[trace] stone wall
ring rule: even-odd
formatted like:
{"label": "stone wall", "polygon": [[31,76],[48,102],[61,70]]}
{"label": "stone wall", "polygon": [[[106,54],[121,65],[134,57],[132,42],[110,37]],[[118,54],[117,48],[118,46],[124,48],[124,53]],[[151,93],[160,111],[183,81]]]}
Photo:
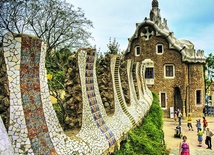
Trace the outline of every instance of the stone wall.
{"label": "stone wall", "polygon": [[66,78],[64,86],[65,86],[65,101],[66,105],[64,105],[66,112],[65,128],[66,130],[71,129],[80,129],[82,124],[82,110],[83,112],[82,97],[81,86],[79,72],[78,64],[78,60],[77,55],[73,55],[68,58],[67,69],[67,71]]}
{"label": "stone wall", "polygon": [[[81,95],[78,105],[82,107],[82,116],[75,120],[81,119],[81,126],[79,132],[71,137],[66,136],[62,129],[57,118],[51,102],[46,76],[45,61],[46,43],[39,39],[28,35],[17,35],[9,33],[5,35],[3,43],[3,48],[9,82],[10,98],[10,117],[8,133],[13,148],[14,154],[57,154],[61,155],[74,154],[86,154],[95,155],[108,154],[114,152],[114,149],[120,147],[120,143],[127,135],[128,131],[133,128],[141,122],[144,116],[148,111],[153,100],[151,92],[145,86],[140,79],[142,75],[140,74],[139,70],[142,66],[138,63],[136,65],[136,81],[138,90],[145,92],[139,94],[140,101],[136,96],[131,67],[132,61],[127,61],[127,71],[130,94],[130,106],[127,106],[123,92],[119,70],[120,66],[120,58],[117,54],[110,57],[110,74],[112,78],[112,86],[115,109],[113,115],[107,115],[99,89],[96,72],[96,65],[97,55],[95,49],[80,49],[75,57],[70,58],[70,63],[79,64],[73,67],[69,66],[71,75],[80,79],[75,82],[81,85],[78,88]],[[66,82],[66,86],[71,88],[67,90],[68,95],[72,93],[75,85],[70,85]],[[75,68],[79,70],[73,73],[71,70]],[[73,101],[71,105],[77,106]],[[74,74],[80,74],[76,76]]]}
{"label": "stone wall", "polygon": [[130,90],[128,89],[129,87],[128,78],[127,71],[128,73],[127,66],[127,60],[126,62],[123,58],[121,61],[120,70],[121,82],[122,86],[125,99],[127,106],[130,106]]}
{"label": "stone wall", "polygon": [[110,115],[112,115],[114,112],[115,111],[114,102],[113,90],[112,77],[110,70],[110,65],[111,57],[114,55],[110,54],[106,54],[104,58],[102,58],[99,64],[99,66],[97,70],[97,79],[99,87],[101,97],[103,101],[104,106],[107,114]]}
{"label": "stone wall", "polygon": [[[190,104],[191,102],[190,109],[191,111],[193,116],[203,116],[203,110],[205,103],[204,97],[202,96],[205,96],[204,78],[204,73],[203,75],[204,70],[203,66],[199,64],[190,64],[189,66],[190,78],[189,76],[190,82],[190,87],[189,98]],[[201,95],[200,104],[197,104],[196,101],[196,91],[199,90],[201,91]]]}

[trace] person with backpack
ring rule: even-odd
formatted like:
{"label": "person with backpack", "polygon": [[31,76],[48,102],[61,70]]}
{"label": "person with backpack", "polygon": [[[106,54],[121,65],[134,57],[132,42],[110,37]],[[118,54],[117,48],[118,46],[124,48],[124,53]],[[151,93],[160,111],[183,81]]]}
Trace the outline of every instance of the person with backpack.
{"label": "person with backpack", "polygon": [[197,121],[196,119],[196,123],[197,133],[199,132],[199,129],[201,129],[201,122],[199,118]]}
{"label": "person with backpack", "polygon": [[207,131],[206,130],[207,125],[208,125],[207,121],[205,117],[203,117],[203,132]]}
{"label": "person with backpack", "polygon": [[181,110],[178,110],[178,122],[181,127],[181,121],[182,115]]}

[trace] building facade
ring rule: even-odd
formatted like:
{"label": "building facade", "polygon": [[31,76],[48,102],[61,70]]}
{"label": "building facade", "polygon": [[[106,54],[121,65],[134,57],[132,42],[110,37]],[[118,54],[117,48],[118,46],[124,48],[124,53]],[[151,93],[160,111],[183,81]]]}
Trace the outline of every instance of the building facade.
{"label": "building facade", "polygon": [[204,72],[204,67],[206,60],[203,49],[196,51],[194,48],[194,44],[187,40],[180,40],[175,37],[173,33],[169,29],[167,25],[167,20],[165,19],[162,20],[160,13],[159,4],[157,0],[152,0],[152,8],[150,12],[150,18],[145,18],[143,22],[136,24],[136,29],[134,34],[129,40],[129,44],[125,54],[126,59],[132,59],[136,62],[141,62],[145,64],[145,79],[147,84],[152,91],[156,92],[159,96],[161,106],[164,111],[165,117],[170,117],[174,109],[181,109],[184,116],[190,113],[194,116],[201,116],[203,112],[203,108],[205,103],[205,95]]}

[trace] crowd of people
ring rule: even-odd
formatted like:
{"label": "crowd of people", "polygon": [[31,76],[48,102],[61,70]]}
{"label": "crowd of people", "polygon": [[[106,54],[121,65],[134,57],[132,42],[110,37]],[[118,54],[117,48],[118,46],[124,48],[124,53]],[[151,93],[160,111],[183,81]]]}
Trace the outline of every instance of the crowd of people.
{"label": "crowd of people", "polygon": [[[212,151],[212,140],[213,132],[209,129],[207,120],[206,120],[205,116],[203,117],[202,118],[202,122],[201,119],[197,119],[196,121],[196,125],[197,137],[199,143],[198,146],[201,147],[202,147],[203,141],[203,136],[205,133],[206,137],[204,141],[207,146],[207,149],[211,149]],[[178,109],[175,111],[174,120],[177,125],[175,129],[176,131],[176,136],[179,132],[180,133],[178,137],[182,138],[182,141],[179,146],[179,154],[182,155],[190,155],[190,147],[187,141],[187,136],[183,135],[181,131],[182,123],[181,124],[182,118],[182,114],[181,110]],[[190,114],[188,114],[187,121],[187,127],[189,130],[190,131],[194,131],[194,129],[192,123],[192,118]]]}

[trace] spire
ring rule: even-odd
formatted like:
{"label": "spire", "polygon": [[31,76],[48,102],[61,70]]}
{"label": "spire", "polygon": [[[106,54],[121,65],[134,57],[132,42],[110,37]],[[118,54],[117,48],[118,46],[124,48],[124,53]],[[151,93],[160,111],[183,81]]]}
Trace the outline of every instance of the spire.
{"label": "spire", "polygon": [[158,9],[158,0],[153,0],[152,3],[152,7],[157,7]]}
{"label": "spire", "polygon": [[150,20],[156,22],[158,25],[161,24],[161,23],[160,9],[158,7],[158,0],[153,0],[152,3],[152,8],[150,12]]}

